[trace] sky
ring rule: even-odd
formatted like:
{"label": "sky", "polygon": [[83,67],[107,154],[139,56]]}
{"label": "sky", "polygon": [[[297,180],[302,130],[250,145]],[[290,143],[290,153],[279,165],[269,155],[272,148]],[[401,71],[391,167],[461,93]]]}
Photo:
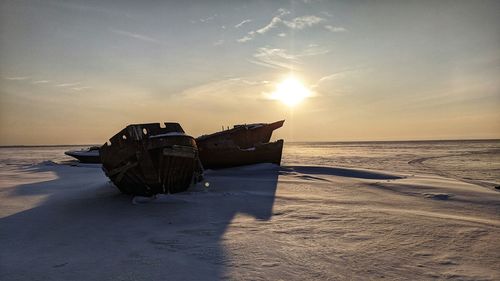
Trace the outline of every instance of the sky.
{"label": "sky", "polygon": [[[284,127],[275,132],[275,136],[290,141],[348,141],[500,138],[500,1],[137,1],[6,1],[0,2],[0,145],[77,144],[103,143],[128,124],[172,121],[181,123],[186,132],[196,137],[236,124],[286,120]],[[296,77],[312,94],[293,108],[271,97],[278,85],[289,77]]]}

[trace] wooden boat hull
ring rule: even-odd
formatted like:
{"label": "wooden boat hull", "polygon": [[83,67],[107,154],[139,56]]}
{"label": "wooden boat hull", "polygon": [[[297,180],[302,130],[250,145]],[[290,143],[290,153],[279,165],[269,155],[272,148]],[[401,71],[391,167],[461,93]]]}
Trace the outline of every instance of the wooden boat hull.
{"label": "wooden boat hull", "polygon": [[161,193],[175,193],[187,190],[194,179],[198,178],[202,171],[198,156],[198,150],[194,138],[185,134],[178,123],[165,123],[167,128],[161,128],[159,124],[147,124],[129,125],[110,139],[110,144],[104,144],[101,148],[101,159],[104,172],[122,193],[135,195],[150,196]]}
{"label": "wooden boat hull", "polygon": [[231,129],[208,135],[200,136],[196,140],[199,151],[200,159],[204,168],[212,169],[225,168],[246,165],[261,163],[274,163],[280,165],[283,146],[283,140],[269,143],[273,131],[283,125],[284,120],[275,122],[267,124],[263,123],[243,125],[236,125]]}
{"label": "wooden boat hull", "polygon": [[215,148],[218,146],[232,146],[234,145],[244,149],[252,147],[256,144],[261,143],[267,143],[270,141],[273,131],[283,126],[285,120],[281,120],[273,123],[266,124],[262,123],[260,124],[236,125],[231,129],[214,133],[209,135],[205,135],[201,136],[196,139],[198,146],[210,148]]}
{"label": "wooden boat hull", "polygon": [[236,147],[228,148],[212,149],[208,150],[200,149],[199,153],[201,162],[202,162],[204,168],[209,169],[216,169],[247,165],[262,163],[271,163],[280,165],[282,154],[283,144],[283,140],[277,140],[279,141],[262,144],[256,144],[255,147],[247,149],[243,149]]}

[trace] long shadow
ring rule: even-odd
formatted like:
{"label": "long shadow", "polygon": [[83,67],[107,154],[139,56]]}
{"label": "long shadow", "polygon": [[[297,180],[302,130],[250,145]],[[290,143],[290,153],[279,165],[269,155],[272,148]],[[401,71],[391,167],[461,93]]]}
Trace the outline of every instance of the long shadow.
{"label": "long shadow", "polygon": [[45,201],[37,206],[0,219],[0,271],[4,280],[219,280],[224,278],[231,253],[225,251],[223,243],[225,232],[237,213],[244,213],[261,220],[271,219],[279,172],[279,167],[263,167],[252,170],[244,169],[230,169],[208,172],[206,176],[207,188],[202,185],[186,193],[171,195],[166,202],[160,200],[144,204],[132,204],[131,197],[120,194],[118,190],[108,183],[99,168],[73,167],[62,165],[36,167],[32,172],[53,171],[58,177],[51,181],[16,186],[11,189],[9,196],[21,201],[27,196],[46,195]]}

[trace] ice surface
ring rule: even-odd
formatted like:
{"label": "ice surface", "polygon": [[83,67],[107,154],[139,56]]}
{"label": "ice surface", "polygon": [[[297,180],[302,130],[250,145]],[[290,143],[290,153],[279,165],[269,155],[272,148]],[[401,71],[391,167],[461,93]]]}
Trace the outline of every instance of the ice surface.
{"label": "ice surface", "polygon": [[285,143],[282,164],[289,165],[298,165],[311,164],[323,166],[339,166],[359,169],[360,168],[401,172],[411,174],[436,174],[446,177],[450,177],[488,187],[500,184],[500,140],[487,140],[483,141],[420,141],[398,142],[353,142],[337,143],[333,142],[327,143]]}
{"label": "ice surface", "polygon": [[[313,280],[500,280],[500,192],[488,186],[474,184],[481,178],[462,179],[452,163],[439,162],[440,175],[407,162],[439,152],[420,152],[410,145],[392,152],[388,147],[336,147],[340,158],[320,158],[326,151],[313,146],[303,148],[311,151],[320,150],[316,157],[301,156],[299,148],[287,148],[283,166],[264,164],[207,172],[204,181],[183,193],[146,198],[123,196],[106,178],[98,165],[77,165],[61,155],[68,148],[56,149],[0,149],[0,270],[2,280]],[[476,176],[487,173],[483,171],[470,171]],[[362,161],[357,157],[366,158],[372,156],[372,160]],[[349,161],[347,150],[354,156]],[[452,167],[453,173],[442,167]]]}

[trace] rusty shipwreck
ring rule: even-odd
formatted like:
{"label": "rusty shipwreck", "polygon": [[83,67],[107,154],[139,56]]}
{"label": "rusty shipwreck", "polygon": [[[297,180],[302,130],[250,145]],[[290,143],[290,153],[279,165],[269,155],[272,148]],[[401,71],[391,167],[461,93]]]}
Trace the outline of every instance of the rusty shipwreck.
{"label": "rusty shipwreck", "polygon": [[164,123],[166,127],[161,127],[159,123],[129,125],[116,134],[105,144],[100,148],[100,157],[102,164],[102,169],[114,184],[122,193],[135,195],[150,196],[161,193],[175,193],[184,191],[189,188],[192,182],[201,177],[202,169],[198,156],[198,148],[194,138],[186,134],[179,123]]}
{"label": "rusty shipwreck", "polygon": [[283,140],[279,140],[274,142],[270,142],[273,131],[283,126],[284,120],[271,123],[263,123],[236,125],[231,129],[222,131],[207,135],[199,136],[196,140],[199,152],[199,157],[205,169],[215,169],[232,167],[260,163],[269,163],[280,164],[281,160],[283,145]]}

